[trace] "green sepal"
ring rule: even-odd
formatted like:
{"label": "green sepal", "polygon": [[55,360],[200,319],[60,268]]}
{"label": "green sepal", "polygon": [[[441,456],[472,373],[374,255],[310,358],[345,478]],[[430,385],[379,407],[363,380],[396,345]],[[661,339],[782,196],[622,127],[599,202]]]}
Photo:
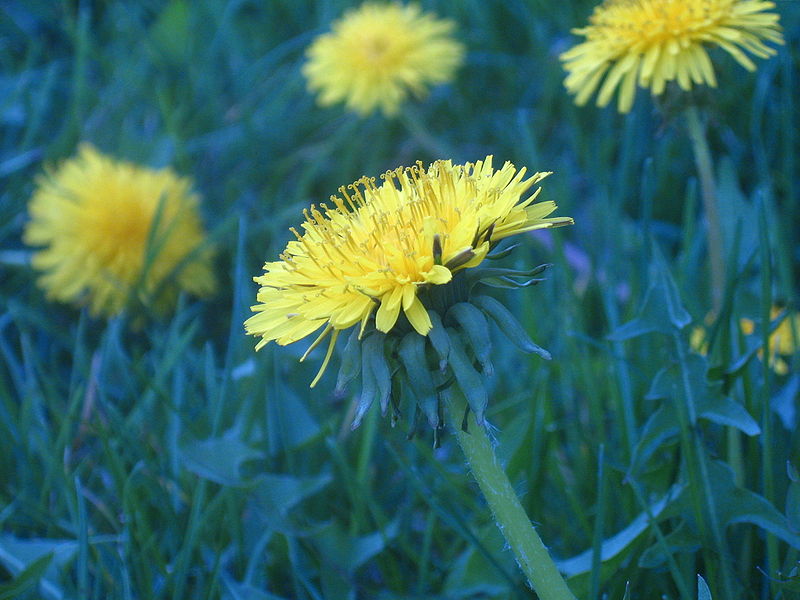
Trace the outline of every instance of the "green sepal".
{"label": "green sepal", "polygon": [[[361,352],[361,390],[353,419],[351,425],[351,430],[358,428],[364,416],[371,406],[374,401],[377,394],[377,383],[370,362],[369,352]],[[372,337],[370,335],[364,343]]]}
{"label": "green sepal", "polygon": [[431,427],[435,428],[439,426],[438,399],[433,378],[429,369],[426,353],[426,338],[415,332],[410,332],[404,336],[399,346],[399,354],[406,372],[408,382],[416,397],[419,406],[425,414]]}
{"label": "green sepal", "polygon": [[491,252],[486,256],[486,259],[495,260],[504,258],[510,255],[513,250],[520,246],[520,243],[515,243],[502,250],[499,250]]}
{"label": "green sepal", "polygon": [[485,410],[488,404],[488,395],[484,387],[482,377],[474,368],[467,354],[458,332],[451,328],[447,328],[450,344],[449,363],[460,389],[466,398],[470,408],[475,414],[476,422],[480,425],[484,425]]}
{"label": "green sepal", "polygon": [[468,286],[472,288],[475,284],[480,283],[494,287],[517,288],[521,288],[537,284],[545,279],[537,277],[551,265],[543,264],[529,270],[521,270],[499,267],[480,267],[468,270],[465,274]]}
{"label": "green sepal", "polygon": [[493,374],[493,366],[491,362],[491,342],[488,323],[485,316],[478,308],[467,302],[462,302],[454,305],[448,310],[447,316],[455,320],[466,335],[473,352],[480,363],[484,374],[488,376]]}
{"label": "green sepal", "polygon": [[361,342],[359,339],[359,327],[354,327],[348,339],[342,354],[340,367],[338,373],[337,380],[334,392],[338,394],[342,393],[347,385],[356,377],[358,376],[361,370]]}
{"label": "green sepal", "polygon": [[368,366],[371,370],[376,384],[382,413],[385,414],[388,408],[390,396],[392,388],[391,381],[391,373],[384,352],[384,346],[386,334],[376,331],[366,338],[363,342],[362,354],[366,359]]}
{"label": "green sepal", "polygon": [[428,333],[428,338],[435,351],[439,358],[439,370],[444,371],[447,367],[450,348],[449,347],[449,338],[445,330],[440,315],[435,311],[429,310],[428,313],[432,324],[432,328]]}
{"label": "green sepal", "polygon": [[[356,412],[356,416],[365,413],[377,394],[381,406],[381,413],[385,415],[389,405],[389,397],[392,391],[392,378],[382,347],[387,336],[377,331],[367,336],[362,342],[361,355],[361,377],[362,397],[359,401],[359,406]],[[365,391],[372,395],[372,400],[365,396]]]}
{"label": "green sepal", "polygon": [[513,279],[510,277],[490,277],[481,279],[476,282],[486,286],[503,289],[521,289],[532,285],[536,285],[545,279],[540,278],[517,280]]}
{"label": "green sepal", "polygon": [[526,353],[535,353],[548,361],[552,358],[549,352],[532,341],[523,327],[512,313],[500,302],[493,297],[480,295],[474,297],[470,300],[495,322],[499,329],[508,339],[513,344]]}

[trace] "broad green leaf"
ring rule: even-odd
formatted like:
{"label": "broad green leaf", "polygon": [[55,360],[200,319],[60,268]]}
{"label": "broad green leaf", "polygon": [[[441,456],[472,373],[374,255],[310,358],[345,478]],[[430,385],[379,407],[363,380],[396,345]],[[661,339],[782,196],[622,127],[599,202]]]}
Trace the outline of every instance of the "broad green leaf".
{"label": "broad green leaf", "polygon": [[[778,537],[796,549],[800,549],[800,535],[790,527],[786,517],[782,514],[762,496],[751,491],[735,485],[732,470],[728,465],[720,461],[708,461],[709,480],[711,480],[713,499],[720,521],[723,526],[739,523],[751,523]],[[683,493],[680,502],[684,505],[686,514],[691,514],[691,499],[688,493]]]}
{"label": "broad green leaf", "polygon": [[[701,546],[701,542],[697,533],[693,531],[684,523],[679,526],[664,537],[665,544],[670,555],[687,552],[692,553],[696,552]],[[638,566],[647,569],[656,569],[664,566],[668,559],[665,549],[660,543],[655,543],[642,553],[638,561]]]}
{"label": "broad green leaf", "polygon": [[220,437],[186,443],[180,450],[180,456],[185,468],[201,477],[222,485],[233,486],[245,486],[251,482],[242,478],[241,471],[242,464],[250,460],[264,458],[264,453],[247,445],[239,438],[240,432],[237,426]]}
{"label": "broad green leaf", "polygon": [[669,334],[682,329],[691,322],[691,317],[682,305],[677,287],[670,273],[666,261],[655,243],[652,243],[652,261],[650,267],[650,282],[643,302],[635,318],[619,327],[607,337],[613,341],[622,341],[653,332]]}
{"label": "broad green leaf", "polygon": [[328,560],[348,573],[352,573],[372,558],[384,550],[389,542],[397,536],[399,526],[397,521],[392,521],[383,530],[374,532],[363,536],[355,537],[344,531],[336,524],[331,524],[314,537],[314,541]]}
{"label": "broad green leaf", "polygon": [[699,416],[721,425],[730,426],[735,427],[747,435],[752,436],[759,435],[761,431],[757,422],[753,419],[742,405],[729,398],[723,397],[714,399],[710,399],[706,402],[701,402]]}
{"label": "broad green leaf", "polygon": [[[693,391],[697,416],[722,425],[735,427],[751,437],[760,434],[760,426],[747,412],[743,406],[729,398],[722,396],[716,382],[710,383],[705,379],[708,368],[706,357],[690,353],[687,359],[687,372],[682,374],[678,365],[671,365],[660,370],[656,375],[646,396],[647,399],[656,400],[663,399],[670,400],[663,406],[672,413],[664,422],[672,421],[676,424],[680,422],[674,406],[676,401],[684,401],[683,396],[686,384]],[[684,375],[689,379],[686,383],[683,379]]]}
{"label": "broad green leaf", "polygon": [[474,543],[470,545],[458,555],[448,569],[443,588],[447,598],[462,598],[466,599],[487,598],[512,598],[513,577],[518,577],[519,571],[512,554],[495,523],[489,523],[475,532],[480,541],[491,553],[496,562],[489,561],[485,554],[479,551]]}
{"label": "broad green leaf", "polygon": [[304,398],[296,393],[289,386],[277,381],[272,395],[267,402],[267,414],[266,423],[269,453],[273,456],[281,452],[286,452],[308,443],[319,435],[321,430],[319,424],[306,407]]}
{"label": "broad green leaf", "polygon": [[254,495],[258,504],[268,519],[273,515],[283,517],[295,506],[306,498],[319,492],[331,482],[333,478],[330,474],[324,473],[316,476],[304,477],[296,477],[292,475],[265,473],[258,476],[254,490]]}
{"label": "broad green leaf", "polygon": [[[618,533],[603,541],[601,548],[601,561],[606,562],[618,556],[649,528],[650,518],[647,512],[642,512],[626,527]],[[558,569],[569,578],[582,574],[590,573],[592,566],[592,550],[591,548],[576,556],[556,562]],[[657,518],[667,506],[681,494],[684,486],[676,484],[660,499],[650,506],[650,514],[653,518]]]}
{"label": "broad green leaf", "polygon": [[631,472],[638,472],[652,455],[664,444],[679,433],[678,421],[673,407],[662,405],[655,412],[651,414],[644,426],[633,453],[630,469]]}

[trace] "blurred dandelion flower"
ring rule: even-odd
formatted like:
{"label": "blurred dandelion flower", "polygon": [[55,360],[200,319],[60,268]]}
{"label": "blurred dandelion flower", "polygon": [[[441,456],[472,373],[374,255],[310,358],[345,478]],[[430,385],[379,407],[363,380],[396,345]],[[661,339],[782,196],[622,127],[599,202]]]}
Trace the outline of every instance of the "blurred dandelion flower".
{"label": "blurred dandelion flower", "polygon": [[[789,366],[784,358],[792,355],[800,349],[800,313],[793,311],[785,315],[779,324],[769,336],[769,366],[777,375],[785,375],[789,373]],[[690,336],[690,345],[698,354],[707,355],[709,348],[707,329],[713,323],[713,315],[708,315],[705,320],[705,326],[697,326],[692,329]],[[750,336],[756,333],[756,326],[753,320],[742,317],[739,321],[739,329],[743,335]],[[771,308],[770,320],[774,321],[782,316],[783,311],[780,307],[775,306]],[[763,349],[759,349],[758,354],[759,358],[763,360]]]}
{"label": "blurred dandelion flower", "polygon": [[373,315],[375,329],[383,334],[397,329],[401,335],[413,329],[419,337],[427,335],[433,327],[431,316],[419,296],[425,291],[446,286],[457,273],[479,265],[496,243],[512,234],[573,223],[570,217],[547,218],[557,208],[553,201],[534,203],[541,187],[523,200],[522,196],[549,173],[536,173],[526,178],[526,169],[517,170],[510,162],[495,171],[491,155],[484,160],[457,166],[450,161],[436,161],[426,171],[422,164],[386,172],[377,186],[374,178],[363,177],[352,185],[339,188],[341,196],[331,196],[332,207],[325,204],[306,210],[302,233],[292,229],[296,239],[289,242],[279,261],[264,264],[265,274],[253,280],[260,284],[253,316],[245,322],[246,333],[261,337],[256,350],[273,340],[284,346],[324,328],[308,352],[330,334],[328,350],[319,373],[311,385],[315,385],[326,368],[339,332],[360,323],[359,338]]}
{"label": "blurred dandelion flower", "polygon": [[595,8],[587,27],[572,30],[575,34],[585,37],[585,41],[565,52],[560,57],[568,74],[564,84],[569,92],[576,95],[577,105],[584,105],[598,87],[597,106],[605,106],[619,87],[618,110],[624,113],[630,110],[633,103],[636,85],[650,89],[653,95],[661,95],[668,81],[675,80],[683,90],[690,90],[693,84],[716,86],[716,79],[708,51],[709,47],[717,46],[728,53],[747,70],[752,71],[757,68],[745,52],[764,59],[776,53],[763,42],[783,43],[778,14],[770,11],[776,4],[762,0],[606,0]]}
{"label": "blurred dandelion flower", "polygon": [[[774,331],[769,336],[768,348],[769,364],[773,371],[779,375],[785,375],[789,373],[789,366],[783,357],[792,356],[800,347],[800,315],[795,310],[786,315]],[[755,323],[751,320],[743,317],[740,321],[740,328],[745,335],[752,335],[755,331]],[[770,319],[773,321],[782,315],[782,308],[775,306],[771,308]],[[758,354],[763,361],[763,349]]]}
{"label": "blurred dandelion flower", "polygon": [[344,101],[348,108],[362,115],[368,114],[379,108],[387,115],[394,115],[409,93],[421,96],[429,85],[450,81],[457,67],[461,64],[464,52],[463,46],[449,35],[455,26],[451,21],[438,19],[430,14],[423,14],[416,5],[367,3],[347,13],[332,25],[332,32],[319,36],[307,50],[308,62],[302,67],[310,90],[317,93],[319,102],[323,107]]}
{"label": "blurred dandelion flower", "polygon": [[89,144],[80,147],[77,155],[39,177],[29,205],[30,220],[24,232],[25,244],[44,247],[33,255],[33,267],[43,273],[38,282],[51,299],[67,303],[87,304],[93,315],[112,316],[122,311],[131,299],[163,310],[180,289],[199,296],[210,294],[216,288],[211,268],[211,252],[204,244],[204,234],[198,214],[198,198],[190,189],[190,179],[177,177],[171,169],[155,170],[116,160],[102,154]]}

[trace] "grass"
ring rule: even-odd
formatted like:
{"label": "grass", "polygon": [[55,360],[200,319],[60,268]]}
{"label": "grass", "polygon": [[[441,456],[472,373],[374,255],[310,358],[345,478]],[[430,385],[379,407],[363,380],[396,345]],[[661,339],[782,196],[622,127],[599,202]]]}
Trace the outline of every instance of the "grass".
{"label": "grass", "polygon": [[[354,433],[345,419],[356,388],[334,396],[334,373],[307,389],[321,358],[297,364],[304,347],[254,349],[241,327],[256,296],[251,277],[282,249],[304,206],[327,197],[343,184],[403,164],[445,157],[461,162],[486,156],[556,173],[544,182],[543,198],[557,200],[560,214],[575,216],[576,226],[527,238],[506,261],[511,267],[553,262],[544,283],[512,294],[496,293],[555,360],[524,356],[496,338],[489,412],[498,451],[529,515],[579,598],[698,598],[698,574],[716,600],[798,598],[800,546],[800,442],[796,419],[800,356],[787,357],[790,373],[779,376],[759,359],[772,304],[797,304],[800,249],[798,66],[800,3],[778,1],[787,44],[749,75],[726,56],[714,55],[721,84],[694,97],[708,117],[729,278],[707,358],[690,349],[690,331],[705,320],[711,303],[705,237],[691,146],[676,106],[658,108],[641,92],[630,115],[575,105],[565,96],[557,55],[573,41],[568,30],[584,22],[594,2],[422,2],[423,6],[455,20],[469,54],[454,84],[436,88],[397,120],[353,117],[339,108],[319,109],[307,93],[299,70],[306,45],[349,5],[341,0],[148,2],[6,3],[0,14],[0,598],[208,599],[532,598],[449,433],[434,450],[430,431],[410,439],[373,410]],[[35,176],[45,165],[69,156],[83,139],[111,154],[155,166],[170,164],[196,181],[207,225],[217,240],[220,292],[205,303],[184,297],[173,317],[135,330],[124,317],[101,322],[74,308],[47,303],[37,286],[21,236]],[[742,317],[756,322],[756,334],[744,337],[737,324]]]}

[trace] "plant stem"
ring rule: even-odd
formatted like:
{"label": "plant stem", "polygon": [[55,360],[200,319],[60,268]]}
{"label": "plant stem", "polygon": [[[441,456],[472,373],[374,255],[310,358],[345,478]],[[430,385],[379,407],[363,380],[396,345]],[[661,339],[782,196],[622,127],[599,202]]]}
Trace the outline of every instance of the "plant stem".
{"label": "plant stem", "polygon": [[491,443],[483,427],[477,424],[471,411],[468,420],[468,431],[462,430],[462,419],[466,409],[466,403],[460,392],[453,392],[447,406],[449,421],[470,468],[492,512],[498,526],[515,555],[518,564],[541,600],[576,600],[568,587],[524,510],[507,476],[498,461]]}
{"label": "plant stem", "polygon": [[[766,206],[762,201],[759,206],[759,233],[761,268],[761,325],[760,329],[763,355],[761,361],[763,382],[761,388],[761,425],[763,489],[763,494],[768,502],[775,504],[775,487],[773,465],[773,442],[771,395],[771,367],[770,330],[772,299],[772,264]],[[777,594],[776,586],[771,579],[780,567],[777,539],[767,531],[766,539],[767,559],[767,572],[770,577],[770,587],[772,595]]]}
{"label": "plant stem", "polygon": [[712,297],[712,305],[714,312],[718,313],[721,306],[725,282],[725,270],[722,232],[720,222],[716,189],[712,160],[705,133],[705,129],[696,107],[690,106],[686,111],[687,128],[693,149],[696,167],[699,175],[703,202],[707,225],[707,238],[711,275]]}
{"label": "plant stem", "polygon": [[[706,549],[705,560],[710,579],[713,583],[720,583],[723,589],[722,598],[735,599],[733,580],[729,565],[730,556],[717,510],[717,502],[713,494],[705,451],[702,445],[697,427],[697,411],[694,393],[689,378],[688,360],[680,335],[676,332],[673,336],[680,369],[683,391],[681,401],[676,405],[680,424],[682,449],[685,455],[689,479],[689,489],[692,499],[696,519],[704,544],[709,541],[713,548],[713,554]],[[720,574],[718,578],[714,555],[718,560]]]}

